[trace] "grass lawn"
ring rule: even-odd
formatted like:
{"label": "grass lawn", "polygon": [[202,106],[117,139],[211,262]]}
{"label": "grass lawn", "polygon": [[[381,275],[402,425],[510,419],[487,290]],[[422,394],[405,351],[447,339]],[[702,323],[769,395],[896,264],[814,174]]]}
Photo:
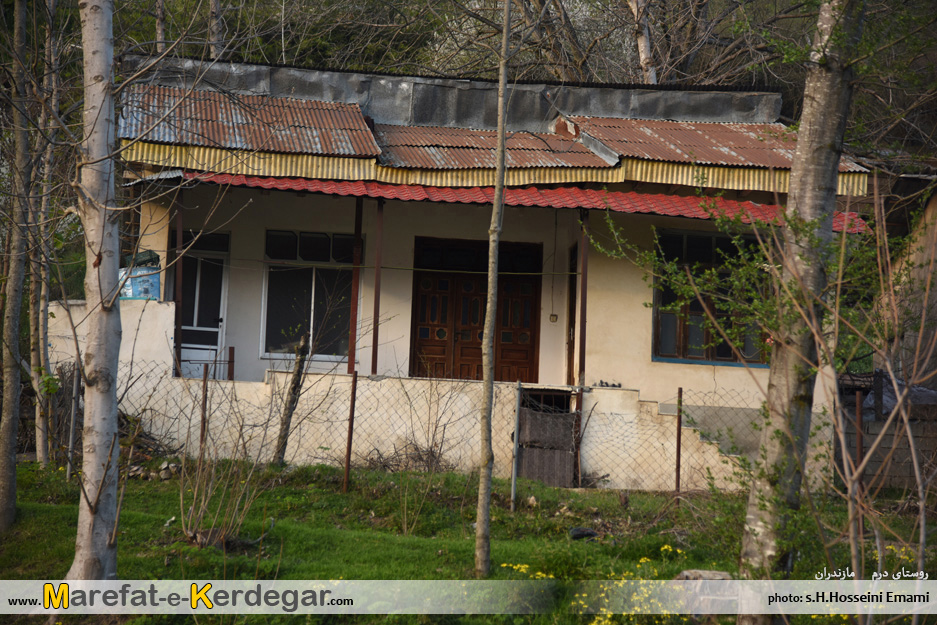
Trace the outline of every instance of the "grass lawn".
{"label": "grass lawn", "polygon": [[[350,490],[343,495],[341,470],[325,466],[262,470],[248,477],[235,468],[215,482],[229,484],[227,495],[245,491],[255,497],[235,537],[225,545],[198,547],[187,540],[179,520],[192,504],[194,485],[177,477],[166,481],[127,480],[121,515],[118,557],[119,576],[124,579],[471,579],[473,564],[477,477],[449,473],[433,475],[354,470]],[[745,497],[732,494],[691,493],[676,502],[671,494],[631,492],[623,503],[617,491],[576,491],[551,488],[521,480],[516,513],[509,510],[510,483],[495,479],[492,503],[492,579],[527,579],[548,575],[563,580],[632,578],[670,579],[686,568],[718,569],[736,575]],[[34,464],[23,464],[18,472],[18,520],[12,531],[0,538],[0,579],[61,579],[73,558],[78,492],[75,480],[66,484],[63,471],[44,471]],[[369,623],[373,622],[534,623],[592,622],[594,617],[567,614],[531,617],[233,617],[208,619],[216,623],[252,622]],[[818,523],[805,517],[795,578],[808,579],[829,563],[816,537]],[[818,502],[832,559],[848,563],[848,546],[831,535],[831,528],[844,527],[845,508],[833,499]],[[66,622],[191,623],[183,617],[152,616],[103,621],[100,617]],[[233,497],[223,497],[219,486],[201,528],[208,528],[219,503],[223,519]],[[593,540],[572,540],[569,531],[575,527],[593,529],[599,535]],[[622,617],[623,622],[672,622],[660,617]],[[908,526],[912,518],[894,518],[894,527]],[[257,544],[251,544],[276,520],[272,529]]]}

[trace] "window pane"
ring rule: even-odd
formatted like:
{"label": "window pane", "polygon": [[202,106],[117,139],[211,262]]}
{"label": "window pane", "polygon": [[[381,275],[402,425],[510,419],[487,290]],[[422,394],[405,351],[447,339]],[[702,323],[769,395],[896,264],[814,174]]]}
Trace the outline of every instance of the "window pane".
{"label": "window pane", "polygon": [[738,250],[730,237],[717,237],[715,240],[715,245],[716,249],[715,258],[715,263],[721,263],[728,259],[735,258],[738,254]]}
{"label": "window pane", "polygon": [[659,244],[665,260],[672,261],[677,261],[683,258],[683,235],[661,235],[659,238]]}
{"label": "window pane", "polygon": [[[229,235],[225,233],[197,232],[190,230],[183,232],[183,246],[188,250],[223,252],[227,252],[229,248]],[[175,235],[173,232],[171,241],[175,242]]]}
{"label": "window pane", "polygon": [[742,352],[743,357],[747,360],[761,360],[762,334],[757,324],[752,323],[747,326]]}
{"label": "window pane", "polygon": [[218,327],[220,320],[223,273],[223,263],[221,259],[203,258],[200,265],[199,300],[198,305],[197,326],[205,328]]}
{"label": "window pane", "polygon": [[705,343],[704,318],[702,315],[690,315],[687,321],[688,336],[687,357],[694,358],[701,358],[705,356],[705,351],[704,347]]}
{"label": "window pane", "polygon": [[[731,346],[725,341],[718,337],[719,342],[715,345],[715,358],[722,360],[735,360],[735,355]],[[728,327],[729,319],[725,317],[719,317],[718,322],[724,327]]]}
{"label": "window pane", "polygon": [[316,270],[315,297],[313,312],[313,326],[314,330],[313,343],[314,353],[329,355],[344,355],[348,354],[351,302],[352,272],[348,270],[328,269],[320,268]]}
{"label": "window pane", "polygon": [[332,257],[336,262],[345,263],[353,263],[354,243],[354,236],[345,234],[333,234],[332,251]]}
{"label": "window pane", "polygon": [[182,330],[181,335],[181,341],[183,345],[193,345],[217,347],[218,341],[218,331],[202,330]]}
{"label": "window pane", "polygon": [[182,261],[182,305],[181,322],[183,326],[193,326],[195,319],[195,309],[199,262],[198,258],[187,256],[183,256]]}
{"label": "window pane", "polygon": [[303,334],[308,331],[309,327],[313,269],[308,267],[269,267],[268,272],[268,282],[266,308],[265,349],[266,353],[281,353],[293,351],[298,344]]}
{"label": "window pane", "polygon": [[266,232],[265,248],[266,256],[271,259],[276,260],[295,260],[297,257],[297,237],[295,233],[287,231],[280,231],[270,230]]}
{"label": "window pane", "polygon": [[678,299],[677,294],[670,288],[666,286],[660,291],[660,297],[661,305],[665,307],[671,306],[676,303]]}
{"label": "window pane", "polygon": [[330,240],[328,234],[318,233],[312,233],[302,232],[299,237],[299,255],[302,260],[318,262],[328,262],[330,259]]}
{"label": "window pane", "polygon": [[712,264],[712,237],[708,236],[698,236],[688,235],[686,238],[686,262],[690,264],[699,263],[708,264]]}
{"label": "window pane", "polygon": [[677,316],[672,313],[661,313],[659,317],[659,355],[664,356],[677,356]]}

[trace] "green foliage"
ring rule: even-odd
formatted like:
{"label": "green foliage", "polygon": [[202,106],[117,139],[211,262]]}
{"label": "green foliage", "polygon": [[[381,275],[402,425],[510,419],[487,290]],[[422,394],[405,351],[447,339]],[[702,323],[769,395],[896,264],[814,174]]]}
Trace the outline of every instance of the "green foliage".
{"label": "green foliage", "polygon": [[[414,535],[404,535],[399,519],[401,482],[399,474],[356,469],[349,494],[341,494],[342,470],[332,466],[295,467],[259,467],[254,476],[264,487],[241,531],[244,539],[258,537],[276,516],[278,524],[260,544],[198,549],[183,538],[178,522],[171,519],[179,514],[179,481],[128,481],[122,510],[118,554],[120,575],[126,579],[471,579],[476,478],[450,473],[438,474]],[[629,506],[623,509],[616,491],[570,491],[521,480],[518,511],[508,512],[509,483],[495,479],[492,506],[493,579],[554,579],[558,581],[670,579],[682,570],[693,568],[723,570],[735,575],[746,497],[737,493],[684,493],[677,507],[669,494],[631,492]],[[78,495],[77,481],[65,482],[64,471],[42,469],[29,463],[19,466],[19,522],[0,541],[0,576],[6,579],[61,578],[72,558]],[[538,616],[452,616],[447,622],[464,624],[485,623],[683,623],[683,617],[579,615],[562,612]],[[787,545],[802,554],[794,577],[807,580],[828,565],[816,522],[803,510],[792,519],[794,542]],[[815,503],[823,527],[841,527],[847,514],[841,498],[821,496]],[[911,566],[912,551],[889,539],[883,553],[884,567]],[[309,623],[380,623],[386,616],[306,617]],[[596,541],[571,541],[568,531],[573,527],[591,527],[601,531]],[[889,511],[881,519],[900,532],[910,531],[913,521]],[[558,605],[572,607],[576,599],[595,609],[600,597],[568,597],[560,587]],[[837,563],[847,562],[846,543],[838,540],[830,550]],[[438,622],[435,617],[395,616],[388,622],[407,623]],[[204,618],[207,623],[253,623],[256,617]],[[174,624],[173,617],[137,617],[133,623]],[[298,617],[264,616],[255,622],[287,623]],[[868,563],[874,562],[874,537],[863,542]],[[880,502],[879,510],[895,510],[890,500]],[[928,553],[928,567],[934,566],[934,549]],[[537,505],[526,503],[532,495]]]}
{"label": "green foliage", "polygon": [[40,366],[37,370],[39,374],[39,381],[40,391],[43,395],[50,396],[56,393],[60,388],[60,379],[55,375],[48,372]]}

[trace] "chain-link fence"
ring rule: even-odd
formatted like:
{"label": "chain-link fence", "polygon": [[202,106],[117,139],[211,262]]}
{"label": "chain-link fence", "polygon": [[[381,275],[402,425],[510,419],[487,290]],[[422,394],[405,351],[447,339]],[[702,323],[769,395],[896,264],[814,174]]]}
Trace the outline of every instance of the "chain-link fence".
{"label": "chain-link fence", "polygon": [[[682,439],[682,450],[680,466],[680,482],[688,489],[704,487],[714,481],[717,486],[723,488],[740,488],[746,485],[746,478],[752,466],[758,459],[764,421],[763,396],[756,392],[747,392],[734,389],[719,388],[707,391],[683,389],[680,419]],[[676,403],[666,402],[662,408],[676,412]]]}
{"label": "chain-link fence", "polygon": [[[517,475],[554,485],[659,491],[739,488],[749,466],[756,460],[760,443],[761,401],[757,395],[726,389],[704,392],[683,390],[680,418],[676,399],[662,403],[642,401],[637,391],[618,388],[533,387],[497,382],[494,392],[492,430],[496,477],[511,477],[517,432]],[[284,461],[293,464],[345,464],[351,433],[350,466],[397,471],[473,471],[478,465],[481,439],[479,421],[483,384],[477,381],[358,376],[306,372],[291,419]],[[264,462],[273,459],[287,400],[290,372],[269,372],[264,383],[175,377],[167,363],[137,361],[120,366],[119,379],[122,442],[134,442],[136,459],[175,454],[236,458]],[[58,450],[67,449],[72,366],[60,370],[61,386],[54,437]],[[81,400],[77,402],[75,450],[80,450]]]}
{"label": "chain-link fence", "polygon": [[[284,460],[294,464],[344,464],[349,433],[353,391],[355,396],[351,456],[351,465],[389,470],[473,470],[478,464],[480,441],[479,413],[482,396],[482,383],[474,381],[359,376],[353,387],[353,376],[335,373],[305,373],[298,401],[290,417],[289,437]],[[272,459],[285,408],[290,376],[289,372],[269,372],[265,383],[174,377],[164,364],[138,362],[121,367],[119,395],[122,414],[142,423],[148,437],[161,442],[166,449],[177,449],[193,455],[200,445],[209,445],[212,455],[266,461]],[[495,389],[492,425],[494,441],[509,441],[512,434],[515,393],[512,385],[498,384]],[[509,476],[512,450],[510,444],[495,445],[496,471]]]}

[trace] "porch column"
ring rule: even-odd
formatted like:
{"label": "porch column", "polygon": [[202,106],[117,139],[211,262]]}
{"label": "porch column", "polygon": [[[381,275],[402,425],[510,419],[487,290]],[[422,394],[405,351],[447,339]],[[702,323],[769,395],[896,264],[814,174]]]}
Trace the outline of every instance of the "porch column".
{"label": "porch column", "polygon": [[362,224],[363,198],[356,197],[353,263],[353,268],[351,292],[351,301],[347,373],[352,374],[355,369],[355,361],[357,337],[358,309],[360,282],[360,271],[362,252]]}
{"label": "porch column", "polygon": [[585,385],[586,341],[587,286],[588,276],[588,252],[590,243],[589,234],[589,209],[581,211],[582,228],[580,246],[580,278],[579,345],[579,364],[578,385],[581,387]]}
{"label": "porch column", "polygon": [[372,334],[373,338],[371,360],[371,375],[377,375],[377,367],[379,336],[381,281],[382,250],[383,238],[383,220],[384,198],[378,198],[377,202],[375,242],[375,268],[374,291],[373,326],[373,330]]}
{"label": "porch column", "polygon": [[180,197],[183,191],[179,190],[174,198],[172,205],[175,211],[175,231],[174,272],[174,292],[173,296],[174,306],[174,358],[173,369],[177,377],[181,377],[181,343],[183,272],[182,252],[183,246],[182,211]]}

